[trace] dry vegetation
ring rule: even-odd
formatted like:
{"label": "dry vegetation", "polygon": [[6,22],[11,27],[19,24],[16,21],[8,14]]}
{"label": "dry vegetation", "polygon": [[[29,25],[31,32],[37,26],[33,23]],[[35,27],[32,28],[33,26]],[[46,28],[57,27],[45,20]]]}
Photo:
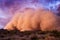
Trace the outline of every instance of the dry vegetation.
{"label": "dry vegetation", "polygon": [[2,29],[0,29],[0,40],[60,40],[60,32],[56,31],[57,30],[53,31],[40,31],[42,30],[34,31],[27,31],[21,32],[17,30],[13,30],[9,31]]}

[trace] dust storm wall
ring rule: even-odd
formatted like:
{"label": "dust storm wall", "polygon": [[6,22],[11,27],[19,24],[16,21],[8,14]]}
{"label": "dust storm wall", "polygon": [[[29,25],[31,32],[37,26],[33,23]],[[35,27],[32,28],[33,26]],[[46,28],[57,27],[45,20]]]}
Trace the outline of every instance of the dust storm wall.
{"label": "dust storm wall", "polygon": [[60,31],[59,28],[60,30],[60,17],[56,15],[52,12],[48,10],[42,9],[36,8],[38,9],[27,8],[22,11],[17,11],[15,15],[14,15],[12,19],[4,28],[5,29],[10,30],[14,30],[16,28],[21,31],[29,31],[36,30],[49,31],[56,30]]}

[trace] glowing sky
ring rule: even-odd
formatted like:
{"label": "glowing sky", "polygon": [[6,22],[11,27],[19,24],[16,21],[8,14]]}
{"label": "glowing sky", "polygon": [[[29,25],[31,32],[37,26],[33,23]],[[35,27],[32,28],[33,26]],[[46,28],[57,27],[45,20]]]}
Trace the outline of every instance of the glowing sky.
{"label": "glowing sky", "polygon": [[37,7],[41,8],[42,7],[53,11],[54,12],[58,11],[56,10],[59,4],[60,4],[60,0],[0,0],[0,28],[3,28],[6,24],[6,22],[7,24],[10,19],[14,14],[16,10],[26,8],[24,7],[35,8],[39,8]]}

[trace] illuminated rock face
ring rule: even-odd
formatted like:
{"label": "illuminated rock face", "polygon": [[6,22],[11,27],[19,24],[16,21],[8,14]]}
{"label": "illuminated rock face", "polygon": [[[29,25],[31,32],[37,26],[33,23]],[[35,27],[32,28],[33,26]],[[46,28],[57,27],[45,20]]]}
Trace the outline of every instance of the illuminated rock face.
{"label": "illuminated rock face", "polygon": [[15,15],[14,15],[12,19],[4,28],[5,29],[10,30],[14,30],[16,28],[21,31],[27,31],[38,30],[47,31],[56,30],[60,31],[59,28],[60,30],[60,18],[54,14],[50,11],[45,10],[41,9],[26,9],[23,11],[17,11]]}

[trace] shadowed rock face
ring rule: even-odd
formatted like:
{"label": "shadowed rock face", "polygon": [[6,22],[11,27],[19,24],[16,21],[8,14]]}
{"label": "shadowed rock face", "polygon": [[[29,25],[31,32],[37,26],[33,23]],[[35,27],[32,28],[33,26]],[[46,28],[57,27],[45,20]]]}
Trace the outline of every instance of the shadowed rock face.
{"label": "shadowed rock face", "polygon": [[60,17],[57,16],[50,11],[49,11],[42,9],[36,9],[26,8],[28,9],[23,9],[25,10],[21,11],[18,10],[15,15],[14,15],[12,19],[4,28],[5,29],[10,30],[14,30],[15,28],[21,31],[31,31],[36,30],[49,31],[56,30],[60,31],[59,28],[60,30]]}

